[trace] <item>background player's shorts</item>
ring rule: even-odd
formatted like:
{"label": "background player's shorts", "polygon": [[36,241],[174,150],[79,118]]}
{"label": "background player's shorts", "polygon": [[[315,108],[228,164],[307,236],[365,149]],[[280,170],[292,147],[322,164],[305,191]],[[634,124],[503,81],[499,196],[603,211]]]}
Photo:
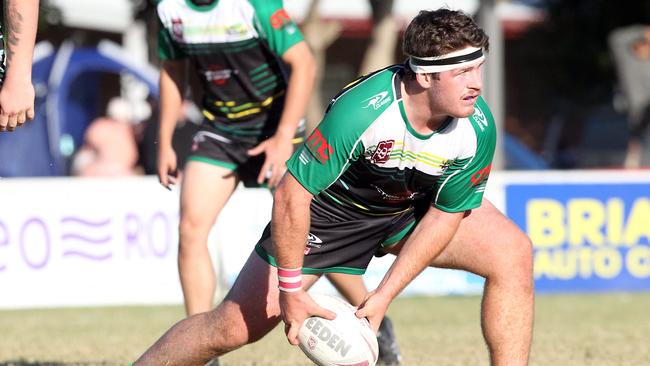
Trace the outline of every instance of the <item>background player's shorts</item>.
{"label": "background player's shorts", "polygon": [[[265,160],[265,155],[249,156],[248,151],[260,143],[244,141],[223,133],[204,123],[198,132],[194,135],[192,149],[187,161],[198,161],[226,168],[236,173],[245,187],[254,187],[267,186],[264,184],[258,184],[257,179]],[[304,140],[304,130],[299,129],[293,140],[295,151]]]}
{"label": "background player's shorts", "polygon": [[[383,216],[354,215],[355,217],[341,217],[324,210],[316,198],[311,203],[311,225],[305,249],[305,254],[302,273],[315,274],[330,272],[353,274],[363,274],[374,254],[380,256],[386,254],[380,249],[397,243],[411,232],[417,221],[415,217],[415,210],[409,210],[395,215]],[[256,246],[255,250],[261,258],[273,266],[277,266],[271,238],[270,224],[268,224]]]}

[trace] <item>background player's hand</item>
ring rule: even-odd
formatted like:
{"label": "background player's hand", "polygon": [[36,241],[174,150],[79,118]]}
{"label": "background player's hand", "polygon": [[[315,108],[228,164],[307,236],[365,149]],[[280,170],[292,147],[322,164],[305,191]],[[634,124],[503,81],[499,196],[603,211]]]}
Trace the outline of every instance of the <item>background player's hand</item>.
{"label": "background player's hand", "polygon": [[367,295],[367,296],[363,303],[358,308],[355,314],[358,318],[367,318],[373,331],[377,333],[382,320],[392,299],[385,298],[373,291]]}
{"label": "background player's hand", "polygon": [[280,181],[286,170],[286,162],[291,156],[293,152],[293,145],[291,140],[277,135],[275,135],[270,138],[261,142],[259,145],[248,151],[248,155],[255,156],[265,152],[265,161],[259,173],[257,181],[260,184],[267,180],[269,187],[274,188]]}
{"label": "background player's hand", "polygon": [[0,132],[5,131],[13,131],[15,128],[24,124],[26,120],[32,120],[34,117],[34,104],[35,94],[33,86],[29,80],[18,82],[7,79],[0,92]]}
{"label": "background player's hand", "polygon": [[298,336],[299,330],[302,324],[308,317],[317,316],[331,320],[337,317],[335,313],[319,306],[306,291],[301,290],[294,292],[286,292],[280,291],[279,300],[281,312],[281,317],[285,324],[285,333],[290,344],[294,345],[298,345]]}
{"label": "background player's hand", "polygon": [[168,189],[172,188],[169,186],[176,184],[177,178],[177,157],[175,152],[171,146],[167,147],[162,147],[159,149],[158,162],[158,167],[157,171],[159,180],[161,184]]}

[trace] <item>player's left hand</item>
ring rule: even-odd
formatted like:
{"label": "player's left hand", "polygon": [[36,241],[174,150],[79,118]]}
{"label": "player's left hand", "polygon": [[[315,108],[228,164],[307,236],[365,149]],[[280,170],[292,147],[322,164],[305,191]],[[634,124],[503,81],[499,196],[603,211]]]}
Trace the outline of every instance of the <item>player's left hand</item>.
{"label": "player's left hand", "polygon": [[32,120],[34,117],[34,105],[35,93],[34,88],[30,81],[26,81],[21,83],[7,79],[0,92],[0,132],[7,130],[11,131],[25,123],[26,120]]}
{"label": "player's left hand", "polygon": [[257,181],[260,185],[266,180],[269,187],[274,188],[280,181],[286,170],[286,162],[291,156],[293,152],[293,145],[291,140],[277,135],[274,135],[248,151],[249,155],[254,156],[265,153],[265,161],[259,173]]}
{"label": "player's left hand", "polygon": [[392,299],[387,299],[374,291],[371,291],[366,297],[366,298],[358,308],[355,314],[358,318],[367,318],[373,331],[377,333],[382,320]]}

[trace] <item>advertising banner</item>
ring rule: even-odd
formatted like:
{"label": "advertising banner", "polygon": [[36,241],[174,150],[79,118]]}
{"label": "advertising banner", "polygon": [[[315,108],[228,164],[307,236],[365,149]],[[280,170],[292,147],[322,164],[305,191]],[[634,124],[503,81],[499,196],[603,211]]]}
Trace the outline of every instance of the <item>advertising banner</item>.
{"label": "advertising banner", "polygon": [[[574,179],[563,181],[562,176],[541,182],[505,183],[506,214],[529,235],[534,244],[534,270],[537,292],[629,291],[650,290],[650,177],[643,181],[643,176],[618,173],[582,177],[582,183]],[[616,182],[611,182],[614,175]]]}
{"label": "advertising banner", "polygon": [[178,303],[182,297],[176,271],[178,211],[177,196],[163,189],[155,179],[128,178],[124,179],[3,179],[0,183],[0,308],[107,305],[115,304]]}
{"label": "advertising banner", "polygon": [[[110,179],[50,178],[24,179],[0,179],[0,308],[24,308],[153,304],[180,304],[183,300],[178,277],[177,256],[178,252],[179,188],[169,191],[160,186],[155,176]],[[219,283],[219,297],[233,283],[271,216],[272,198],[268,190],[238,188],[224,208],[210,234],[208,246],[215,266]],[[483,279],[461,271],[427,269],[405,290],[403,294],[456,294],[481,293]],[[369,288],[375,288],[395,257],[388,255],[372,261],[365,278]],[[336,293],[327,280],[320,280],[312,291]]]}
{"label": "advertising banner", "polygon": [[[182,298],[177,269],[179,192],[177,188],[169,191],[161,187],[154,176],[112,179],[44,178],[34,179],[0,179],[0,308],[127,305],[134,304],[181,304]],[[592,172],[575,173],[540,172],[520,173],[492,172],[486,196],[528,234],[534,243],[534,269],[537,292],[632,291],[650,291],[650,172]],[[217,271],[221,296],[233,282],[271,217],[272,199],[268,190],[238,188],[222,212],[211,232],[208,245]],[[481,294],[484,279],[466,272],[428,268],[403,291],[403,295]],[[364,277],[369,289],[376,287],[395,257],[388,255],[372,261]],[[325,280],[320,280],[312,291],[335,293],[334,288]]]}

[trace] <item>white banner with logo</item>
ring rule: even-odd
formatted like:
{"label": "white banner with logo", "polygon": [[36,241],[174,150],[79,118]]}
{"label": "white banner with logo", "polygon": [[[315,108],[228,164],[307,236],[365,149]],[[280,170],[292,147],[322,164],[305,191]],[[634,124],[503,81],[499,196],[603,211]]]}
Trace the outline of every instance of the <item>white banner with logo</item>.
{"label": "white banner with logo", "polygon": [[[182,299],[177,270],[178,191],[163,189],[153,176],[115,179],[62,178],[0,179],[0,308],[12,308],[146,304],[180,304]],[[270,218],[272,199],[268,190],[239,188],[224,209],[210,236],[210,250],[224,286],[232,284]],[[428,269],[406,289],[405,294],[478,293],[482,288],[482,279],[459,271]],[[372,261],[365,278],[370,289],[377,285],[394,258],[389,255]],[[326,280],[320,280],[313,291],[333,293],[333,289]]]}

